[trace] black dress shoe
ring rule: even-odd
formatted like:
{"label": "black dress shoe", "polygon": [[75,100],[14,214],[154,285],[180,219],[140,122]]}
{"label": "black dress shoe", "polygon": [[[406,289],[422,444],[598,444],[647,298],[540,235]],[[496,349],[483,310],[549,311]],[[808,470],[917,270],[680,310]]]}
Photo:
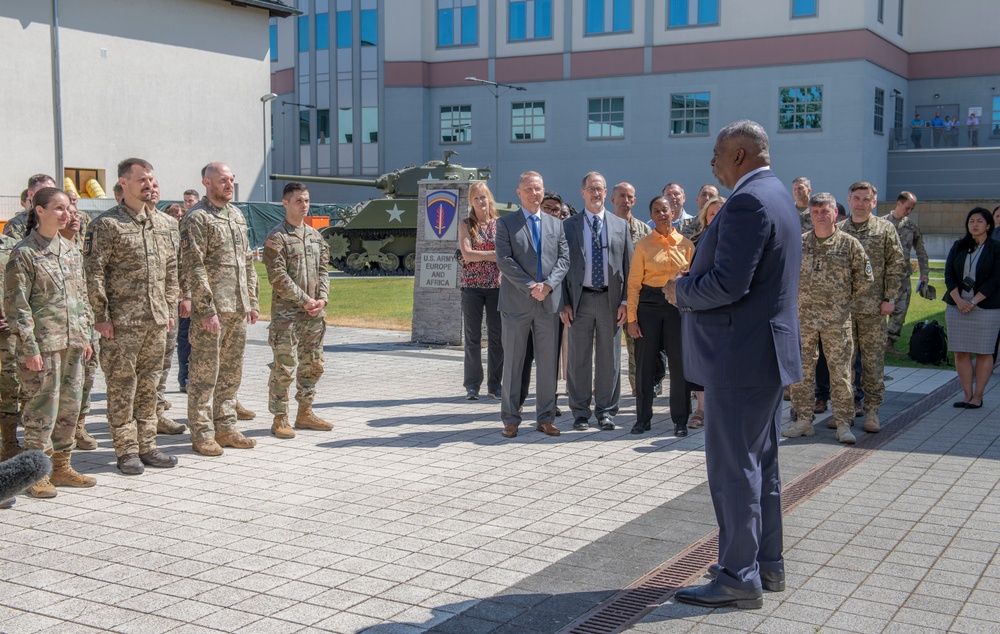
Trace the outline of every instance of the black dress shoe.
{"label": "black dress shoe", "polygon": [[608,431],[615,430],[617,427],[614,422],[612,416],[606,416],[601,418],[599,422],[599,427],[601,430]]}
{"label": "black dress shoe", "polygon": [[498,399],[502,398],[502,388],[498,387],[488,392],[488,397]]}
{"label": "black dress shoe", "polygon": [[583,431],[590,430],[589,420],[581,417],[574,420],[573,426],[574,430]]}
{"label": "black dress shoe", "polygon": [[[784,572],[765,572],[761,571],[760,574],[762,588],[770,592],[781,592],[785,590],[785,576]],[[722,570],[722,566],[716,563],[709,566],[707,573],[710,578],[716,579]]]}
{"label": "black dress shoe", "polygon": [[676,437],[686,437],[688,434],[688,429],[685,423],[675,425],[674,433]]}
{"label": "black dress shoe", "polygon": [[763,605],[762,592],[758,590],[737,590],[721,584],[715,580],[707,584],[695,587],[691,586],[678,590],[675,595],[676,599],[681,602],[702,607],[713,608],[734,607],[738,609],[760,609]]}
{"label": "black dress shoe", "polygon": [[642,434],[647,431],[646,427],[642,424],[638,422],[636,422],[631,429],[629,433],[636,435]]}

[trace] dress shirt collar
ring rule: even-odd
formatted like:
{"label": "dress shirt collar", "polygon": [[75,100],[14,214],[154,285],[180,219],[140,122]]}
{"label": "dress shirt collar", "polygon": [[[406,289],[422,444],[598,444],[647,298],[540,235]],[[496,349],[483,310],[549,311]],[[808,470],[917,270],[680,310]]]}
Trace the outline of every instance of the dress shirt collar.
{"label": "dress shirt collar", "polygon": [[732,191],[734,192],[740,188],[744,183],[754,175],[765,170],[770,170],[770,166],[762,166],[746,174],[741,178],[737,182]]}
{"label": "dress shirt collar", "polygon": [[534,213],[530,212],[526,208],[522,207],[521,209],[526,221],[531,222],[531,217],[537,217],[540,219],[541,210],[540,209]]}
{"label": "dress shirt collar", "polygon": [[588,223],[593,227],[593,220],[595,217],[599,217],[603,225],[605,219],[604,215],[606,210],[603,207],[599,212],[595,213],[591,212],[590,210],[585,208],[584,212],[585,211]]}

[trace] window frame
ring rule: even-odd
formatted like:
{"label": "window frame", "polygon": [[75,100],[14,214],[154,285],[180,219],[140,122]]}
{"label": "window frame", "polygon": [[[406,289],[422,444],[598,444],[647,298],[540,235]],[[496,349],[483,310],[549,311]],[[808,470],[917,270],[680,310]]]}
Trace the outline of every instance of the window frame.
{"label": "window frame", "polygon": [[[696,91],[694,92],[678,92],[669,94],[668,122],[669,126],[668,136],[672,138],[708,137],[711,132],[711,91]],[[706,95],[708,112],[704,118],[706,132],[674,132],[674,125],[675,121],[674,113],[679,110],[686,115],[690,112],[695,114],[675,120],[683,124],[686,129],[688,120],[692,122],[692,127],[697,128],[698,122],[702,117],[697,117],[698,105],[698,99],[700,95]],[[679,109],[674,107],[674,99],[674,98],[681,95],[684,99],[684,106]],[[693,104],[689,108],[688,103],[689,98]]]}
{"label": "window frame", "polygon": [[885,89],[877,86],[876,85],[874,95],[874,109],[873,130],[876,135],[884,135],[885,131],[885,121],[886,93]]}
{"label": "window frame", "polygon": [[[779,93],[777,131],[783,133],[823,132],[823,105],[825,98],[823,93],[825,92],[823,84],[814,84],[812,85],[788,85],[779,87]],[[788,115],[782,112],[784,105],[782,100],[783,92],[787,90],[799,90],[807,92],[815,88],[819,88],[820,98],[818,101],[819,109],[817,113],[801,112],[796,111]],[[782,121],[782,117],[791,116],[793,122],[799,118],[804,118],[810,114],[819,116],[819,127],[809,127],[797,128],[793,126],[789,128],[783,127]],[[809,100],[800,101],[796,100],[791,105],[815,103],[815,101]]]}
{"label": "window frame", "polygon": [[[583,33],[584,37],[595,37],[628,34],[634,33],[635,25],[635,13],[634,0],[584,0],[584,10],[582,11],[583,23]],[[609,13],[607,8],[603,8],[604,18],[601,31],[589,31],[588,17],[590,2],[601,2],[603,7],[605,3],[611,3],[610,20],[610,28],[609,30],[608,17]],[[627,4],[628,9],[629,25],[628,29],[614,30],[614,24],[615,18],[614,13],[615,3],[620,1]]]}
{"label": "window frame", "polygon": [[[610,97],[588,97],[586,115],[587,123],[586,140],[591,141],[604,141],[623,140],[626,138],[625,121],[625,95]],[[607,125],[611,130],[614,122],[609,118],[618,111],[613,109],[615,99],[620,99],[622,103],[621,110],[621,135],[607,135],[595,136],[591,135],[591,125],[593,125],[590,118],[592,113],[591,104],[594,101],[601,101],[603,106],[603,101],[608,101],[609,109],[599,111],[602,119],[597,125],[603,126]],[[605,116],[609,117],[608,121],[602,120]]]}
{"label": "window frame", "polygon": [[[552,4],[552,0],[507,0],[507,43],[517,43],[549,40],[553,39],[552,29],[553,15],[554,10]],[[523,4],[525,9],[525,37],[516,39],[512,37],[513,17],[512,8],[514,4]],[[548,23],[549,31],[548,35],[541,36],[537,35],[537,30],[539,11],[539,1],[547,2],[548,10]],[[533,22],[533,33],[528,34],[527,21],[529,2],[531,3],[532,12],[534,17]]]}
{"label": "window frame", "polygon": [[[479,0],[435,0],[435,11],[436,49],[443,49],[479,47],[479,22],[480,18],[479,5]],[[442,43],[441,17],[442,11],[450,11],[455,13],[452,17],[452,43]],[[470,8],[475,10],[473,36],[473,42],[462,42],[465,31],[462,27],[465,19],[463,15],[464,10]],[[453,4],[447,8],[442,8],[441,3],[446,1]],[[453,29],[457,21],[459,28],[457,32]],[[469,5],[463,4],[467,2],[471,3]]]}
{"label": "window frame", "polygon": [[[473,143],[473,131],[472,104],[445,104],[439,106],[439,115],[438,119],[439,127],[439,145],[467,145]],[[463,111],[455,109],[468,108],[468,126],[464,128],[468,131],[468,139],[446,141],[444,138],[445,134],[444,117],[446,108],[451,109],[449,112],[452,116],[452,124],[450,128],[453,137],[454,135],[456,118],[454,113]]]}
{"label": "window frame", "polygon": [[[1000,126],[1000,95],[994,95],[992,98],[992,103],[990,127],[990,131],[989,138],[1000,138],[1000,133],[995,132]],[[980,117],[980,127],[982,124],[983,117]]]}
{"label": "window frame", "polygon": [[276,22],[269,23],[269,35],[270,57],[270,61],[273,62],[279,61],[278,52],[278,30]]}
{"label": "window frame", "polygon": [[897,32],[901,37],[904,33],[904,0],[899,0],[898,11],[897,28]]}
{"label": "window frame", "polygon": [[877,21],[880,23],[884,23],[884,0],[877,0]]}
{"label": "window frame", "polygon": [[721,0],[682,0],[686,3],[687,9],[685,20],[690,14],[690,6],[691,2],[697,3],[697,9],[696,13],[700,15],[702,2],[715,2],[715,14],[716,18],[714,22],[700,22],[680,24],[675,25],[671,24],[671,4],[672,0],[665,0],[666,18],[666,30],[719,26],[721,23],[720,12],[721,14]]}
{"label": "window frame", "polygon": [[[547,124],[546,113],[546,102],[542,100],[511,102],[511,143],[540,143],[546,141],[546,128]],[[538,115],[533,114],[520,116],[522,123],[516,123],[517,119],[514,110],[515,106],[529,106],[532,108],[537,108],[541,105],[541,124],[537,123]],[[515,130],[519,127],[526,129],[531,129],[533,135],[536,128],[540,127],[542,131],[541,137],[533,136],[526,138],[519,139],[515,138]]]}
{"label": "window frame", "polygon": [[819,17],[819,0],[811,0],[813,3],[813,13],[808,13],[796,14],[796,4],[797,0],[790,0],[790,19],[806,19]]}

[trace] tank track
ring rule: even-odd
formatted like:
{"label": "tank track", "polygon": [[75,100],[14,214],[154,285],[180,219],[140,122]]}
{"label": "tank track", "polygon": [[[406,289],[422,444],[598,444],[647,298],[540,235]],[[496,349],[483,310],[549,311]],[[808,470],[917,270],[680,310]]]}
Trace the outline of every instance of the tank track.
{"label": "tank track", "polygon": [[[385,230],[381,229],[342,229],[335,232],[349,239],[351,244],[365,240],[381,240],[391,235],[395,237],[416,237],[416,229]],[[334,268],[351,276],[364,277],[376,276],[380,277],[413,276],[415,271],[405,269],[402,264],[394,271],[386,271],[377,266],[358,270],[353,269],[347,265],[347,257],[335,259],[331,256],[330,263]]]}

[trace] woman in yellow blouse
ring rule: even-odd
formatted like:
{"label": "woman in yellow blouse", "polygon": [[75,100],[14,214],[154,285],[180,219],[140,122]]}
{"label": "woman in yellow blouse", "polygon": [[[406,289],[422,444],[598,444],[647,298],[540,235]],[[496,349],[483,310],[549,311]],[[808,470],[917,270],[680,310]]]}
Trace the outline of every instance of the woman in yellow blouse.
{"label": "woman in yellow blouse", "polygon": [[678,309],[667,302],[662,290],[667,281],[688,270],[694,254],[694,245],[672,227],[672,217],[667,200],[661,196],[650,201],[650,214],[656,229],[636,243],[628,280],[627,327],[629,335],[635,339],[637,373],[637,420],[629,433],[640,434],[651,429],[653,390],[653,378],[657,359],[662,349],[666,353],[670,378],[670,408],[675,436],[686,436],[690,404],[690,394],[684,378],[681,348],[681,318]]}

